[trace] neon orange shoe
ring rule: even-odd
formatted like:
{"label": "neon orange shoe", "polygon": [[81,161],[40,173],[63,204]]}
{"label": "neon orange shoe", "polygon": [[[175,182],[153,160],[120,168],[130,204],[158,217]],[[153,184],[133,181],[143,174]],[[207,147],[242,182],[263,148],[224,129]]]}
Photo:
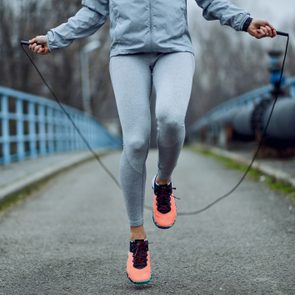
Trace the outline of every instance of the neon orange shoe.
{"label": "neon orange shoe", "polygon": [[153,215],[152,217],[155,225],[159,228],[163,229],[167,229],[173,226],[176,220],[177,212],[176,208],[175,199],[173,192],[172,183],[165,185],[158,185],[155,180],[156,178],[154,176],[153,183],[154,196],[153,201]]}
{"label": "neon orange shoe", "polygon": [[151,279],[151,275],[150,254],[148,248],[148,240],[135,240],[130,242],[130,249],[128,254],[127,267],[126,269],[127,275],[130,281],[136,284],[144,284],[148,283]]}

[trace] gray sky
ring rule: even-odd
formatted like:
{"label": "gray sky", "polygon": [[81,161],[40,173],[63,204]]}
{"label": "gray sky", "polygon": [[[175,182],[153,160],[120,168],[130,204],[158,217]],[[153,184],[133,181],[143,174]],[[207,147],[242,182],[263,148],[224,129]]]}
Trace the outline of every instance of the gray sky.
{"label": "gray sky", "polygon": [[256,17],[267,19],[272,22],[275,26],[279,25],[283,26],[291,22],[295,22],[295,1],[293,0],[249,0],[245,1],[239,0],[234,1],[240,6],[246,9],[250,12]]}

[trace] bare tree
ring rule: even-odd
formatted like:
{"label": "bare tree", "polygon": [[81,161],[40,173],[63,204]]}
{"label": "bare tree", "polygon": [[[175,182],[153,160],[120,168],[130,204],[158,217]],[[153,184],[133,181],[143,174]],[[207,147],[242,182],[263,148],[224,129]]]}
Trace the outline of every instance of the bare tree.
{"label": "bare tree", "polygon": [[188,125],[204,114],[215,106],[233,97],[266,84],[268,82],[267,61],[267,51],[255,40],[244,39],[241,34],[236,34],[232,37],[232,33],[221,27],[212,27],[206,35],[199,34],[200,41],[199,56],[197,61],[196,72],[192,93],[192,97],[187,118]]}
{"label": "bare tree", "polygon": [[[50,94],[21,50],[19,43],[19,39],[27,39],[38,34],[44,34],[51,28],[65,21],[79,9],[80,5],[80,0],[57,1],[19,0],[17,7],[13,6],[7,1],[0,2],[0,30],[1,50],[0,61],[3,66],[0,78],[0,85],[2,85],[37,94],[46,96],[50,96]],[[82,109],[81,95],[79,51],[81,46],[87,41],[83,41],[73,43],[69,48],[62,50],[58,50],[47,56],[40,56],[32,55],[32,57],[47,79],[63,102],[77,107]],[[53,6],[55,13],[51,13]]]}
{"label": "bare tree", "polygon": [[[209,27],[205,32],[197,22],[194,26],[194,33],[192,37],[198,39],[198,57],[191,101],[188,112],[187,123],[189,124],[216,105],[235,96],[268,83],[267,60],[266,49],[257,41],[243,38],[242,34],[234,33],[230,30],[226,30],[218,25]],[[9,0],[1,0],[0,5],[0,62],[2,66],[0,74],[0,85],[6,86],[48,97],[50,94],[24,55],[19,45],[19,40],[46,33],[49,29],[56,26],[65,21],[79,9],[81,4],[81,0],[66,0],[62,1],[56,0],[47,1],[35,0],[18,0],[17,6],[13,6]],[[74,42],[68,49],[58,50],[47,56],[33,56],[36,63],[55,91],[64,103],[83,109],[81,96],[81,83],[79,53],[81,48],[89,40],[85,39]],[[109,27],[109,21],[99,30],[99,37],[102,45],[100,49],[91,55],[90,71],[91,77],[91,91],[93,112],[98,119],[105,122],[111,119],[117,119],[117,115],[114,97],[109,74],[109,52],[110,48]],[[286,72],[290,75],[295,75],[295,53],[294,44],[290,45]],[[53,8],[55,13],[51,13]]]}

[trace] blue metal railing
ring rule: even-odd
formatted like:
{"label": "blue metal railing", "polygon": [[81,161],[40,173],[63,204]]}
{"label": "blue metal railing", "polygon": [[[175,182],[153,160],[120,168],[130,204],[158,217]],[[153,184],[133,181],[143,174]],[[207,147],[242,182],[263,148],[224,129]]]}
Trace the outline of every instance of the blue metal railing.
{"label": "blue metal railing", "polygon": [[[15,161],[21,161],[27,158],[33,159],[37,157],[61,152],[85,150],[87,148],[67,117],[55,101],[4,87],[0,87],[0,164],[6,165]],[[120,141],[109,134],[106,129],[93,118],[78,110],[68,106],[64,106],[67,111],[87,140],[93,149],[102,148],[116,148],[122,145]]]}
{"label": "blue metal railing", "polygon": [[[227,114],[230,115],[230,113],[234,112],[240,108],[246,106],[250,107],[255,104],[259,103],[264,97],[269,95],[274,86],[269,85],[264,87],[248,92],[240,96],[231,99],[217,106],[207,113],[200,119],[193,124],[190,128],[192,132],[199,130],[202,128],[219,120]],[[295,77],[287,79],[284,86],[289,88],[289,92],[291,96],[295,98]]]}

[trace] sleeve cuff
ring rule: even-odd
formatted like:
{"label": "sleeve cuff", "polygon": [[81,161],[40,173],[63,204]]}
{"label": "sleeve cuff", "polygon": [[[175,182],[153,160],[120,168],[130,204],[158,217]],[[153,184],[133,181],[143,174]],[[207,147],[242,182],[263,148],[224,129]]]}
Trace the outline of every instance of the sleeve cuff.
{"label": "sleeve cuff", "polygon": [[244,23],[242,29],[243,31],[247,32],[248,29],[253,19],[252,17],[248,17]]}
{"label": "sleeve cuff", "polygon": [[54,35],[52,31],[53,30],[49,30],[46,35],[48,47],[50,52],[54,51],[52,50],[55,49],[53,45]]}

